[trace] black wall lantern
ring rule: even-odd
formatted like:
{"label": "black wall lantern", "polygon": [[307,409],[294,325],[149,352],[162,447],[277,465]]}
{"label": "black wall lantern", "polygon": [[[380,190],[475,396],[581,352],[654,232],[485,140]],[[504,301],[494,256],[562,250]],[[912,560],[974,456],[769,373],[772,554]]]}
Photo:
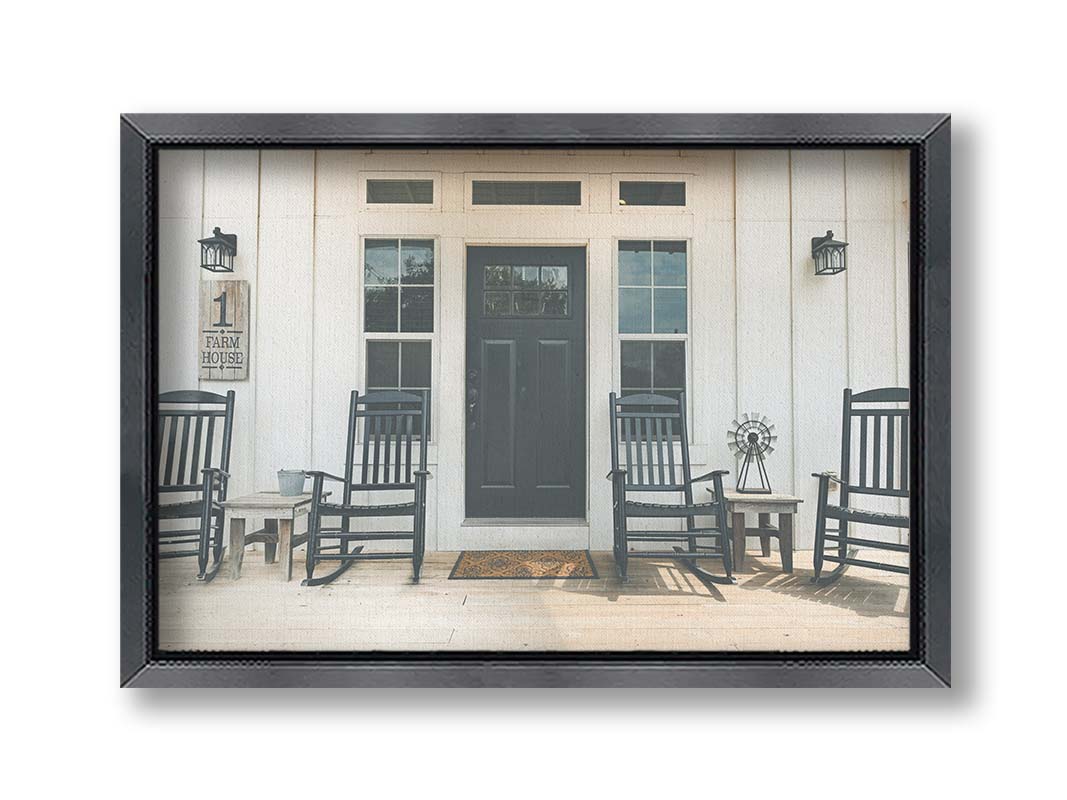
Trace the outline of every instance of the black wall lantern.
{"label": "black wall lantern", "polygon": [[815,264],[815,275],[829,275],[841,272],[846,269],[846,257],[845,248],[849,245],[845,242],[833,240],[833,232],[828,230],[825,236],[812,238],[812,254]]}
{"label": "black wall lantern", "polygon": [[237,248],[237,236],[233,234],[224,234],[215,226],[212,237],[198,240],[201,245],[201,267],[212,272],[234,272],[234,260]]}

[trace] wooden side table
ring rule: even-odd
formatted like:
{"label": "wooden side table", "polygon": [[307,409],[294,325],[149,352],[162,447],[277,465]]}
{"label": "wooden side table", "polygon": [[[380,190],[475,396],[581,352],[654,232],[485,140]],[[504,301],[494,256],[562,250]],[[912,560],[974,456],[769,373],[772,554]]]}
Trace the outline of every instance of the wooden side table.
{"label": "wooden side table", "polygon": [[[230,545],[231,575],[234,580],[239,579],[245,546],[257,542],[265,543],[265,563],[274,563],[277,551],[281,551],[281,566],[286,582],[292,579],[292,554],[294,549],[307,541],[307,533],[293,535],[294,521],[309,514],[312,497],[311,493],[285,497],[277,492],[257,492],[222,502],[230,519]],[[246,535],[246,521],[247,517],[263,517],[265,521],[262,529]]]}
{"label": "wooden side table", "polygon": [[[783,494],[750,494],[728,490],[724,493],[732,533],[733,555],[734,566],[739,569],[744,566],[746,537],[759,536],[762,556],[770,557],[770,536],[778,538],[783,571],[789,573],[793,571],[793,549],[794,545],[793,522],[799,503],[804,502],[801,498]],[[758,524],[756,528],[746,528],[745,512],[757,514]],[[771,523],[771,514],[777,515],[777,526]]]}

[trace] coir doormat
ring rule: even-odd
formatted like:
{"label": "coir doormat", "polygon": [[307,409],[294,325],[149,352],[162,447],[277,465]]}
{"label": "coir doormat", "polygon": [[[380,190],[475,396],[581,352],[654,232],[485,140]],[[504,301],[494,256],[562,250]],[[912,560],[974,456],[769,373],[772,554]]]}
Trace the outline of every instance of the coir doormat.
{"label": "coir doormat", "polygon": [[599,578],[588,550],[529,550],[525,551],[462,551],[450,575],[449,579],[532,579],[553,578],[564,579]]}

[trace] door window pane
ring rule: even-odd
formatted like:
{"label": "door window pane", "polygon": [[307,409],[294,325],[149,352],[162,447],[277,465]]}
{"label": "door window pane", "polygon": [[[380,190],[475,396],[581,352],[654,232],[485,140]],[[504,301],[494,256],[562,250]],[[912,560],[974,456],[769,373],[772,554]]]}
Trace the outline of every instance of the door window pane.
{"label": "door window pane", "polygon": [[539,268],[535,266],[512,266],[513,284],[516,288],[536,288],[539,284]]}
{"label": "door window pane", "polygon": [[524,292],[514,292],[513,296],[514,314],[521,316],[534,316],[540,311],[540,294],[537,292]]}
{"label": "door window pane", "polygon": [[544,266],[540,268],[541,276],[541,287],[545,289],[554,289],[560,290],[568,288],[568,268],[565,266]]}
{"label": "door window pane", "polygon": [[490,265],[485,267],[483,305],[484,315],[488,317],[566,317],[569,312],[569,272],[567,266]]}
{"label": "door window pane", "polygon": [[559,317],[566,316],[568,312],[568,294],[565,292],[542,292],[542,299],[541,316],[552,317]]}
{"label": "door window pane", "polygon": [[488,291],[484,293],[484,312],[486,316],[497,317],[507,317],[510,313],[511,297],[510,292]]}
{"label": "door window pane", "polygon": [[491,265],[485,267],[484,280],[484,284],[486,288],[493,287],[509,287],[511,284],[511,267],[507,265]]}

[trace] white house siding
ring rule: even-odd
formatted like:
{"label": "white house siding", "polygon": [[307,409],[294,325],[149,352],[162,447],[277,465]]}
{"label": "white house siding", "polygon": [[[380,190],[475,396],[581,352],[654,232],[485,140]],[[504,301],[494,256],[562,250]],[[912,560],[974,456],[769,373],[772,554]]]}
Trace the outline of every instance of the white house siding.
{"label": "white house siding", "polygon": [[[610,550],[611,534],[607,394],[618,387],[616,239],[689,239],[689,387],[694,469],[737,468],[726,447],[726,427],[739,412],[762,411],[777,425],[778,447],[767,463],[773,487],[804,497],[796,530],[798,548],[812,546],[816,482],[809,473],[838,467],[841,389],[908,384],[908,155],[901,150],[511,151],[170,150],[160,155],[160,391],[197,385],[197,282],[215,277],[198,268],[198,240],[217,226],[239,237],[234,277],[251,283],[250,377],[246,382],[202,382],[201,389],[237,392],[232,492],[272,488],[279,467],[309,467],[341,470],[349,391],[363,386],[361,236],[434,238],[437,242],[433,371],[435,440],[429,449],[428,548],[579,546]],[[588,255],[588,524],[477,527],[463,525],[465,294],[465,247],[469,244],[585,244]],[[499,176],[571,176],[583,182],[582,208],[469,208],[469,180],[489,172]],[[434,207],[370,207],[362,203],[360,184],[371,173],[413,173],[436,179]],[[687,180],[686,208],[621,208],[613,200],[619,176]],[[849,269],[839,276],[814,277],[809,239],[830,229],[849,243]]]}

